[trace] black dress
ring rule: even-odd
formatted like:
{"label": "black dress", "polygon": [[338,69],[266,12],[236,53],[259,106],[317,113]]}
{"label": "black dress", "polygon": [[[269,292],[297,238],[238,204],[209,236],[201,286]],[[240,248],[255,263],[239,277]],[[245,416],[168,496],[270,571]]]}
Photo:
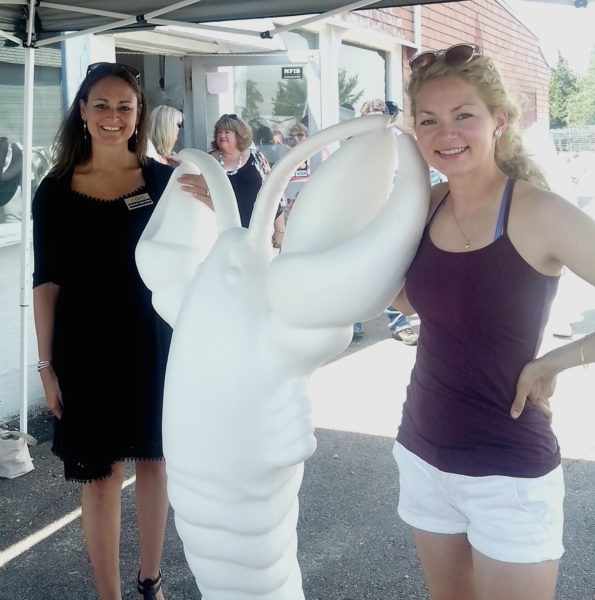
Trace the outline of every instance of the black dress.
{"label": "black dress", "polygon": [[250,150],[250,154],[246,162],[242,167],[235,171],[226,171],[234,192],[237,201],[240,217],[242,227],[248,228],[256,198],[262,186],[264,178],[270,169],[267,162],[261,154]]}
{"label": "black dress", "polygon": [[72,175],[59,179],[48,177],[40,185],[33,201],[34,248],[35,266],[33,281],[34,287],[50,281],[60,286],[55,315],[52,359],[62,394],[64,408],[62,420],[55,419],[53,452],[63,460],[66,479],[86,482],[110,476],[113,462],[122,460],[163,458],[161,424],[164,374],[172,329],[157,315],[152,306],[150,292],[141,279],[136,266],[134,254],[136,245],[173,170],[152,160],[142,169],[145,186],[126,197],[113,201],[104,201],[88,197],[71,190]]}

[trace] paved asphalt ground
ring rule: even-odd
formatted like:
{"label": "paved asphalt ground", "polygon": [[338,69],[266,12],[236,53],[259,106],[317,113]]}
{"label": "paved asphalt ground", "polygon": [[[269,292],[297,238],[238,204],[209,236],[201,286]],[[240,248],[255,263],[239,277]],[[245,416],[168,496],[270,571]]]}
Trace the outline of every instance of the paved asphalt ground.
{"label": "paved asphalt ground", "polygon": [[[309,383],[319,449],[306,463],[304,481],[300,492],[299,555],[307,600],[427,600],[427,592],[408,529],[396,515],[398,489],[397,474],[391,451],[415,349],[389,339],[384,316],[366,324],[365,337],[352,343],[342,356],[317,370]],[[30,417],[29,432],[38,437],[39,445],[31,450],[36,470],[15,480],[0,480],[0,600],[92,600],[96,597],[80,529],[78,486],[64,482],[60,463],[50,452],[51,421],[44,414]],[[554,425],[562,449],[567,491],[565,506],[565,554],[561,563],[557,600],[595,600],[595,364],[588,369],[576,368],[561,374],[553,401]],[[170,513],[163,564],[164,588],[168,600],[197,600],[201,598],[188,567]],[[135,534],[133,484],[124,489],[121,560],[124,599],[135,600],[137,553]],[[595,298],[568,277],[568,298],[575,299],[572,314],[579,314],[572,326],[576,336],[595,330]],[[544,340],[545,347],[560,343],[549,331]]]}

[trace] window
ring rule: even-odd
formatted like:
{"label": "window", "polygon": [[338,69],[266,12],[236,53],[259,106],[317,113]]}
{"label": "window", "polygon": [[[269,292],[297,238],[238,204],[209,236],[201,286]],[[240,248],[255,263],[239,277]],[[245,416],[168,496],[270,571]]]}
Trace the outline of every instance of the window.
{"label": "window", "polygon": [[342,43],[339,64],[339,101],[341,108],[341,120],[350,116],[358,116],[360,107],[364,101],[374,98],[385,99],[386,81],[386,60],[383,52],[348,44]]}

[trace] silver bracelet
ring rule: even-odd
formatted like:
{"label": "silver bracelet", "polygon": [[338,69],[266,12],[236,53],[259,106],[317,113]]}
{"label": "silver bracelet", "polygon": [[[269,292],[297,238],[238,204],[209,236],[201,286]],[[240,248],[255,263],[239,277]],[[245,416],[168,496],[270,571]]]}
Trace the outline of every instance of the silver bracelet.
{"label": "silver bracelet", "polygon": [[43,361],[39,360],[37,364],[37,371],[39,372],[44,369],[52,366],[52,365],[51,361],[47,360]]}

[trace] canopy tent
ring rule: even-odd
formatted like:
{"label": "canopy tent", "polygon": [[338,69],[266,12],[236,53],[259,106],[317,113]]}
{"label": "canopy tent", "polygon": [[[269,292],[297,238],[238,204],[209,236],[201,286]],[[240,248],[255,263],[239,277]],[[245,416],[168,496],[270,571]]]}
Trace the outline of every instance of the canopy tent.
{"label": "canopy tent", "polygon": [[[64,38],[64,32],[72,32],[76,35],[106,31],[146,29],[160,25],[182,24],[187,25],[222,21],[307,15],[316,15],[321,18],[352,10],[440,3],[445,0],[426,0],[419,2],[408,0],[359,0],[346,4],[346,0],[182,0],[172,3],[161,0],[126,0],[126,12],[122,12],[123,3],[119,0],[102,0],[100,10],[96,0],[64,0],[59,3],[42,0],[0,0],[0,37],[6,37],[19,44],[40,46]],[[532,0],[579,7],[586,6],[590,0]],[[259,33],[263,37],[271,37],[277,30]]]}
{"label": "canopy tent", "polygon": [[[106,30],[137,29],[170,24],[174,21],[178,24],[186,24],[258,18],[307,15],[354,10],[361,8],[379,8],[419,4],[410,0],[362,0],[350,3],[342,0],[183,0],[173,3],[160,0],[128,0],[125,4],[118,0],[102,0],[100,9],[97,0],[64,0],[60,3],[37,0],[0,0],[0,30],[26,42],[29,19],[34,18],[33,31],[38,43],[67,31],[92,33]],[[426,3],[436,3],[442,0],[426,0]],[[126,12],[121,11],[125,5]]]}

